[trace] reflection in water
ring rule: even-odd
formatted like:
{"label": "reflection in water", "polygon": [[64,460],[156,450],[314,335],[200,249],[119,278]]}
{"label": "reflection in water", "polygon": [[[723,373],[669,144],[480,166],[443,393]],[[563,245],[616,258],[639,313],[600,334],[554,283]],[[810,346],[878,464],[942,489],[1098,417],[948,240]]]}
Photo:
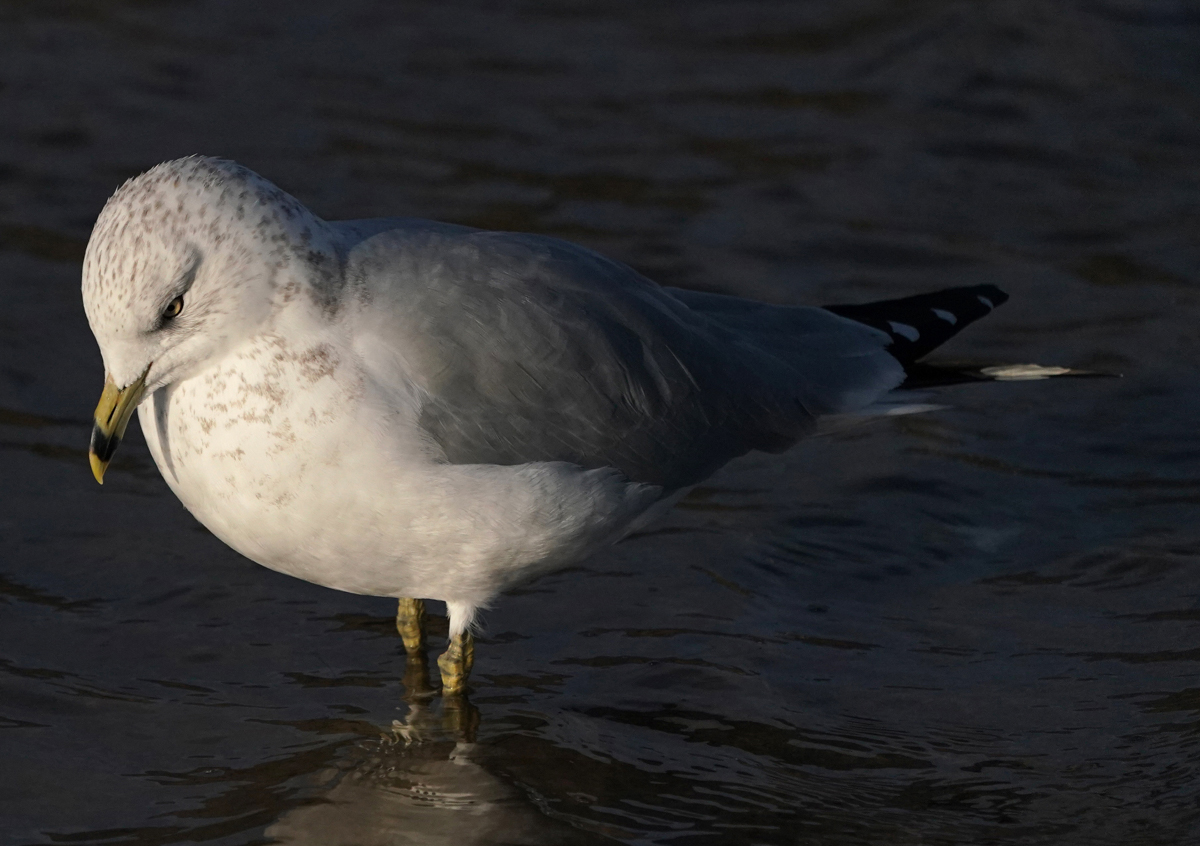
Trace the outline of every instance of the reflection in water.
{"label": "reflection in water", "polygon": [[264,833],[276,843],[300,846],[402,846],[409,843],[424,846],[544,846],[591,843],[579,831],[544,814],[521,788],[490,771],[480,759],[486,750],[475,742],[480,711],[464,695],[437,700],[429,681],[428,659],[424,651],[408,656],[405,680],[409,713],[404,721],[397,720],[378,740],[359,744],[336,767],[315,776],[314,800],[285,814]]}
{"label": "reflection in water", "polygon": [[473,759],[479,748],[472,743],[410,738],[414,725],[411,721],[406,726],[396,726],[384,739],[356,747],[355,754],[317,778],[324,781],[314,804],[292,810],[265,831],[280,844],[323,846],[393,846],[411,843],[426,846],[445,846],[563,844],[578,841],[578,832],[543,815],[526,795]]}

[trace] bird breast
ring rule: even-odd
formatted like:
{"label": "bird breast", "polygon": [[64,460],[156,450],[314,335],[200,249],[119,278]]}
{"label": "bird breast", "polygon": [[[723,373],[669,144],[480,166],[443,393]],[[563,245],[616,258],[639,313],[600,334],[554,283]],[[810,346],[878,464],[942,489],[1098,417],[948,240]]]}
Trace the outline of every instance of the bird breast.
{"label": "bird breast", "polygon": [[450,599],[490,598],[499,590],[536,573],[575,562],[621,534],[626,527],[658,498],[658,489],[630,483],[611,470],[587,470],[557,461],[513,466],[451,465],[431,454],[416,422],[418,410],[377,395],[352,356],[328,345],[303,345],[275,335],[262,335],[191,378],[158,391],[139,408],[141,426],[153,456],[166,481],[187,508],[221,540],[257,563],[325,586],[362,594]]}

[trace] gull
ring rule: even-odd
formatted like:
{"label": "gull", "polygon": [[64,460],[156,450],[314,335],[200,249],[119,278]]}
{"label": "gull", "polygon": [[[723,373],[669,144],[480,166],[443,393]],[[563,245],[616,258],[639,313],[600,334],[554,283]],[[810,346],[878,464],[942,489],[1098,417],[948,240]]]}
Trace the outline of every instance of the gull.
{"label": "gull", "polygon": [[[263,177],[231,161],[194,155],[159,165],[123,184],[104,205],[89,240],[82,270],[83,303],[105,365],[105,385],[95,413],[89,460],[99,483],[136,409],[150,453],[170,489],[199,521],[238,553],[269,568],[340,591],[398,598],[397,626],[410,654],[424,649],[424,600],[444,600],[449,616],[449,645],[438,660],[444,695],[463,694],[474,658],[475,614],[512,586],[579,561],[648,524],[731,459],[753,450],[781,452],[812,431],[825,415],[872,414],[904,380],[941,372],[917,360],[1008,298],[998,287],[980,285],[862,305],[776,306],[731,296],[661,287],[623,264],[552,236],[487,231],[415,218],[325,221]],[[1038,368],[1024,370],[962,378],[1039,378]]]}

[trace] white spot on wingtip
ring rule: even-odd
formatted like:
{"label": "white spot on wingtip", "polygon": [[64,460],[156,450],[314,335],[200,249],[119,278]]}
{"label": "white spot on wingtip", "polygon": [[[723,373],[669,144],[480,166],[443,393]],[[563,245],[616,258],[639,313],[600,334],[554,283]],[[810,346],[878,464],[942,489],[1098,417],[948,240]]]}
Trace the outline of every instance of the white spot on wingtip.
{"label": "white spot on wingtip", "polygon": [[1053,366],[1043,366],[1035,364],[1015,364],[1011,365],[995,366],[982,368],[980,372],[985,375],[1000,381],[1020,381],[1046,379],[1051,377],[1068,375],[1078,372],[1069,368]]}
{"label": "white spot on wingtip", "polygon": [[994,308],[994,303],[989,299],[981,295],[977,295],[977,299],[986,306],[989,310]]}
{"label": "white spot on wingtip", "polygon": [[956,325],[957,321],[957,317],[952,313],[942,309],[935,308],[931,310],[935,316],[947,322],[952,325]]}
{"label": "white spot on wingtip", "polygon": [[893,334],[902,336],[912,342],[917,341],[920,337],[919,331],[915,328],[909,325],[892,321],[888,321],[889,328]]}
{"label": "white spot on wingtip", "polygon": [[899,416],[937,411],[946,409],[948,406],[936,404],[920,403],[914,403],[912,404],[900,405],[889,408],[883,412],[883,416]]}

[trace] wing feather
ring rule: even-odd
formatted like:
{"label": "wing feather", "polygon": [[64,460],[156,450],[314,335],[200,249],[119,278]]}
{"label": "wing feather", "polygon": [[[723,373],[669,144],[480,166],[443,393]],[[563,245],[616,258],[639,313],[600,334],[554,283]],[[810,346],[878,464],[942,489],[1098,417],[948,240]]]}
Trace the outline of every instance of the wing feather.
{"label": "wing feather", "polygon": [[403,220],[392,225],[359,225],[366,236],[347,251],[348,294],[368,303],[361,329],[396,350],[423,397],[418,423],[451,463],[519,464],[536,461],[568,461],[587,468],[615,467],[629,479],[673,489],[697,482],[734,457],[753,449],[780,451],[812,428],[815,415],[854,405],[858,393],[868,402],[901,381],[900,366],[883,351],[887,335],[819,309],[774,307],[734,298],[700,301],[712,297],[664,289],[629,268],[576,245],[546,237],[481,231]]}

